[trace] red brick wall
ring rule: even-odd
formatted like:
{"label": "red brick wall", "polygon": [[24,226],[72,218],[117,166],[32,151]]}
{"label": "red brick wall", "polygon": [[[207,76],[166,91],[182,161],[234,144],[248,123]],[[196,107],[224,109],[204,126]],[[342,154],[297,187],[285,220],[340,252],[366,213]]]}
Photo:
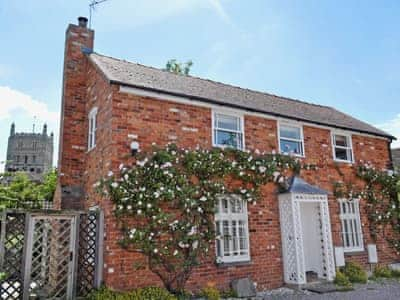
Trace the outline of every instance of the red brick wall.
{"label": "red brick wall", "polygon": [[55,198],[56,206],[66,208],[81,208],[82,200],[84,193],[82,187],[83,182],[84,162],[86,147],[85,133],[86,109],[86,92],[88,60],[82,52],[82,47],[93,49],[94,31],[88,29],[85,27],[71,24],[67,27],[64,58],[62,107],[61,116],[59,158],[58,170],[60,174]]}
{"label": "red brick wall", "polygon": [[[134,135],[143,150],[149,149],[154,141],[160,146],[172,141],[182,147],[211,147],[211,109],[175,103],[169,101],[152,99],[119,92],[117,87],[112,87],[112,118],[99,116],[99,120],[105,118],[108,123],[111,118],[112,134],[107,125],[98,130],[99,137],[96,149],[87,154],[87,171],[92,175],[87,175],[86,189],[89,199],[87,204],[99,203],[106,208],[106,239],[104,279],[107,284],[115,288],[124,289],[152,284],[160,284],[158,278],[147,269],[145,259],[137,254],[124,252],[117,244],[119,233],[111,210],[112,204],[106,199],[101,199],[90,189],[97,179],[111,169],[116,170],[121,163],[128,165],[133,162],[128,146]],[[213,258],[207,263],[196,269],[187,286],[197,288],[213,282],[222,288],[227,288],[231,279],[249,276],[257,283],[260,289],[277,287],[283,284],[280,230],[277,191],[275,186],[271,184],[262,189],[262,199],[254,206],[249,204],[249,224],[251,251],[251,263],[246,264],[217,267]],[[305,149],[306,157],[303,162],[317,164],[318,171],[303,171],[302,178],[332,192],[334,181],[343,180],[341,173],[348,179],[353,180],[359,184],[350,165],[332,161],[331,132],[326,129],[304,126]],[[278,149],[276,121],[260,117],[245,115],[245,137],[247,149],[271,152]],[[370,161],[381,168],[385,167],[389,159],[386,140],[358,135],[353,135],[354,154],[356,160]],[[339,210],[338,201],[331,195],[329,200],[334,246],[341,245]],[[366,265],[367,257],[366,251],[349,256],[345,259],[356,260]],[[369,237],[366,215],[362,214],[365,245],[372,242]],[[103,131],[107,131],[106,137],[112,136],[111,143],[109,138],[102,140]],[[98,162],[103,161],[100,170]],[[384,258],[380,251],[380,259]],[[379,250],[384,246],[379,244]],[[97,156],[101,152],[103,156]]]}
{"label": "red brick wall", "polygon": [[[84,207],[98,205],[105,210],[104,280],[107,285],[119,289],[130,289],[136,287],[150,285],[161,285],[160,281],[147,267],[145,258],[139,254],[125,252],[118,244],[120,235],[114,215],[112,203],[95,192],[93,185],[110,170],[116,171],[121,163],[128,165],[135,162],[130,153],[129,145],[134,140],[138,141],[143,152],[150,148],[153,142],[159,145],[164,145],[169,142],[175,143],[179,146],[193,148],[198,145],[207,148],[212,147],[211,109],[207,108],[142,97],[120,92],[118,86],[109,84],[102,74],[93,66],[81,52],[76,42],[90,45],[91,32],[74,26],[70,28],[77,34],[67,35],[66,59],[64,79],[63,122],[62,127],[60,158],[60,183],[62,187],[75,186],[81,187],[83,192],[78,203],[71,203],[67,194],[60,193],[65,205]],[[237,265],[216,266],[213,258],[196,269],[188,284],[188,288],[196,289],[210,283],[215,284],[221,288],[227,288],[231,279],[250,276],[258,285],[259,289],[274,288],[283,284],[283,272],[277,189],[272,183],[262,187],[262,196],[255,206],[249,205],[249,222],[251,262]],[[339,180],[352,180],[356,184],[363,184],[355,178],[354,170],[347,164],[335,163],[332,157],[331,134],[329,130],[306,125],[304,129],[305,149],[306,158],[302,161],[318,165],[318,171],[303,171],[301,175],[306,181],[332,192],[333,188],[332,183]],[[278,150],[277,121],[253,115],[244,115],[246,148],[251,150],[268,151]],[[379,168],[384,168],[390,159],[386,140],[354,134],[352,138],[355,160],[369,161]],[[330,195],[329,204],[334,246],[341,246],[339,211],[337,199]],[[98,108],[97,121],[98,125],[96,147],[87,153],[88,112],[94,107]],[[361,201],[361,211],[365,246],[371,242],[368,232],[368,221],[364,212],[365,203]],[[389,262],[392,258],[381,240],[378,244],[378,254],[381,260]],[[366,250],[361,253],[346,256],[346,259],[367,263]]]}

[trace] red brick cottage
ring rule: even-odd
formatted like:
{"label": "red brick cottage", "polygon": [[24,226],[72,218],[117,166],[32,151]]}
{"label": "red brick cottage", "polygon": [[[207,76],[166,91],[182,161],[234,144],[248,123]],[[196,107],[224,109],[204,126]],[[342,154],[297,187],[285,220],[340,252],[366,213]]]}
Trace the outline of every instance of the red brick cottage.
{"label": "red brick cottage", "polygon": [[[353,164],[359,161],[366,161],[383,170],[391,165],[390,144],[393,137],[383,131],[330,107],[312,104],[189,76],[178,75],[157,69],[101,55],[93,51],[94,31],[87,28],[87,19],[79,18],[79,25],[69,25],[66,34],[59,161],[59,185],[56,199],[62,208],[86,209],[97,205],[105,211],[105,229],[103,278],[106,285],[119,289],[161,284],[157,276],[147,269],[144,257],[136,253],[125,252],[118,244],[120,232],[116,226],[111,201],[105,200],[94,191],[93,185],[110,170],[116,170],[121,163],[128,165],[133,162],[130,145],[135,140],[144,152],[154,142],[161,146],[171,141],[182,147],[217,147],[225,144],[229,135],[231,146],[249,150],[291,152],[306,163],[318,165],[318,171],[302,171],[302,179],[296,178],[287,194],[279,194],[275,185],[269,184],[262,188],[262,198],[257,205],[244,206],[240,214],[230,215],[229,209],[215,217],[230,223],[236,217],[243,221],[242,237],[244,241],[239,252],[233,252],[231,243],[222,243],[219,255],[220,264],[215,264],[215,257],[195,270],[188,283],[188,288],[196,289],[212,282],[225,289],[233,278],[250,277],[257,285],[258,289],[274,288],[286,283],[306,283],[306,272],[312,271],[329,280],[335,276],[335,253],[347,261],[357,261],[365,265],[369,262],[367,246],[372,243],[368,230],[368,221],[362,200],[350,202],[346,199],[336,199],[333,195],[333,182],[348,178],[356,181]],[[379,262],[389,263],[395,259],[385,241],[377,240],[377,251]]]}

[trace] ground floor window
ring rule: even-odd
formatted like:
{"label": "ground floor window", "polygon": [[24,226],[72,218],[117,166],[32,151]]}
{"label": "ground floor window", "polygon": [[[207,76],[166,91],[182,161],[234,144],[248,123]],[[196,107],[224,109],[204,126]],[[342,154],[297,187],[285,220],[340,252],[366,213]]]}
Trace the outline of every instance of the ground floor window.
{"label": "ground floor window", "polygon": [[247,261],[250,259],[249,248],[249,239],[248,222],[247,205],[246,201],[243,201],[240,196],[234,195],[227,195],[220,198],[217,208],[215,218],[217,238],[216,241],[216,249],[217,261],[223,263],[232,262]]}
{"label": "ground floor window", "polygon": [[356,251],[360,251],[364,250],[361,223],[360,218],[359,203],[359,199],[350,200],[344,199],[339,200],[340,206],[340,215],[342,230],[342,235],[344,251],[349,252]]}

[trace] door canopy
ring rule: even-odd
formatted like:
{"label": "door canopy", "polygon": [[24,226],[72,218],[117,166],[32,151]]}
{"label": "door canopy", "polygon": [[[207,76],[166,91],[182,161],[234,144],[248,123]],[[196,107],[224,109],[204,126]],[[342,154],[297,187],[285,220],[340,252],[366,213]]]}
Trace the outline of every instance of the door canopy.
{"label": "door canopy", "polygon": [[297,176],[293,176],[290,180],[288,184],[288,187],[285,193],[300,194],[322,195],[328,195],[329,193],[325,190],[318,187],[310,184],[305,181],[304,180]]}

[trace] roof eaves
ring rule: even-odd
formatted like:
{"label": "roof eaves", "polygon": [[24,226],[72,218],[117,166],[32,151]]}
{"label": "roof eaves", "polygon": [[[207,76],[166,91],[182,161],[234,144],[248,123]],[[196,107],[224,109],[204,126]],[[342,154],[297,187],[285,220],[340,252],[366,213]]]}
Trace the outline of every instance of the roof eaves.
{"label": "roof eaves", "polygon": [[348,127],[344,126],[333,125],[328,123],[319,122],[301,118],[298,118],[274,112],[266,111],[229,103],[222,103],[218,101],[210,99],[197,96],[174,92],[158,89],[146,87],[130,84],[117,80],[109,78],[108,77],[110,84],[113,84],[130,87],[158,93],[162,93],[178,97],[182,97],[203,102],[221,106],[221,105],[252,112],[270,115],[277,117],[280,117],[302,122],[305,122],[313,124],[335,128],[343,130],[351,130],[355,132],[377,136],[387,138],[392,141],[397,138],[389,134],[380,134],[373,132],[365,130],[361,130]]}

